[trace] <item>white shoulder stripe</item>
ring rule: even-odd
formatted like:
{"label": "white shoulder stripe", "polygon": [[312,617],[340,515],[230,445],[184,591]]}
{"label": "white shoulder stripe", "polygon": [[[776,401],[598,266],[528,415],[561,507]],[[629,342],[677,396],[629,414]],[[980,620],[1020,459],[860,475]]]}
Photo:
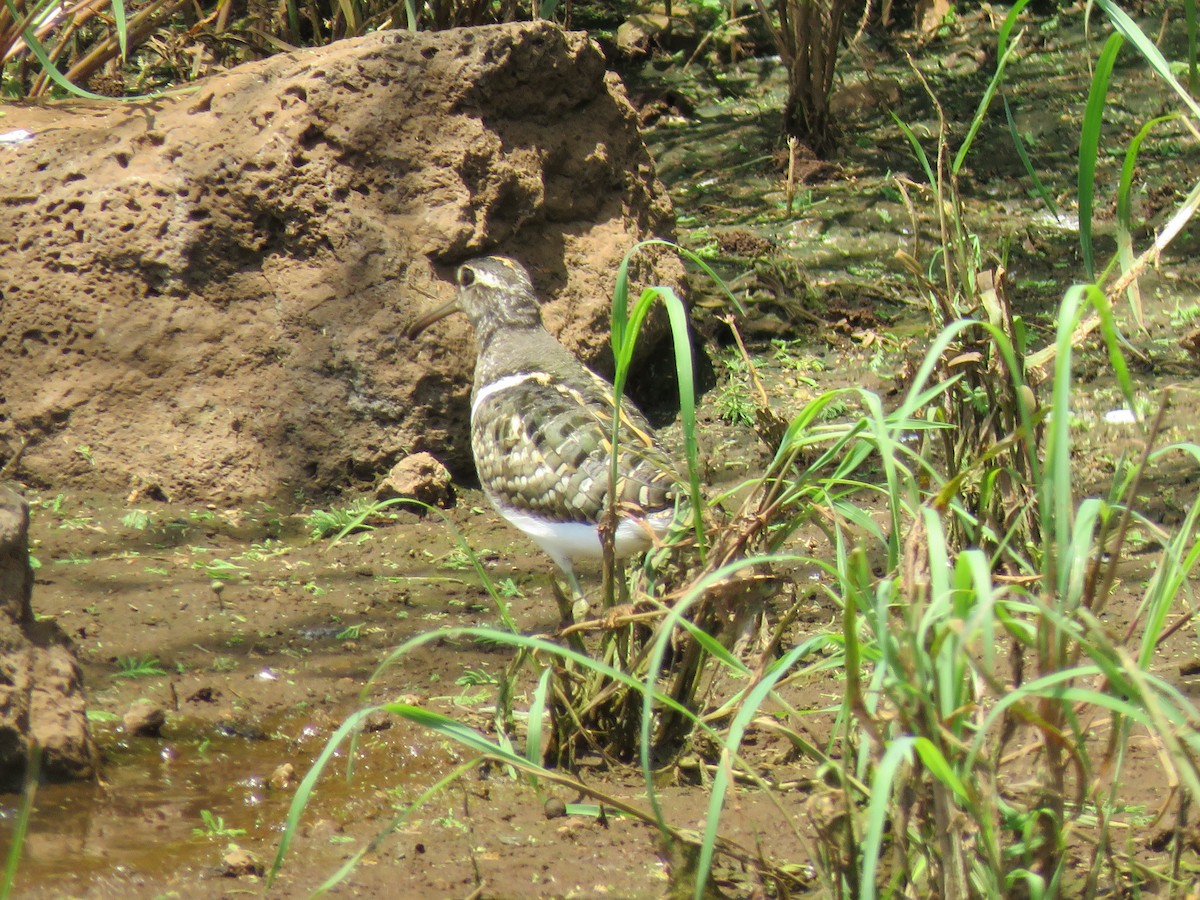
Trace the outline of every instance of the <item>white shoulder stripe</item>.
{"label": "white shoulder stripe", "polygon": [[539,373],[519,373],[502,377],[480,389],[477,393],[472,404],[471,413],[471,419],[474,420],[478,410],[484,401],[493,395],[539,377]]}

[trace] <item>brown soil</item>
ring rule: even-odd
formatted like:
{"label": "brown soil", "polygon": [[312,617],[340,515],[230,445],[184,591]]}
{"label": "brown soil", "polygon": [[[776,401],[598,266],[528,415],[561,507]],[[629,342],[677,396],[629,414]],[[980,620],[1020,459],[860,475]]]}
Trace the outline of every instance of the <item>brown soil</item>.
{"label": "brown soil", "polygon": [[[629,246],[648,237],[673,237],[672,209],[637,129],[635,114],[594,44],[543,21],[436,33],[386,31],[237,67],[173,96],[140,103],[5,105],[3,128],[31,134],[0,152],[4,228],[0,230],[0,370],[11,374],[0,393],[0,456],[23,450],[21,477],[52,489],[128,492],[181,501],[231,503],[329,494],[372,483],[403,455],[429,449],[459,472],[469,469],[466,392],[474,356],[466,321],[446,322],[415,345],[399,338],[417,317],[452,296],[454,266],[482,253],[509,254],[526,264],[546,305],[547,326],[583,358],[611,365],[606,336],[612,273]],[[658,249],[640,255],[633,273],[636,283],[680,284],[680,262]],[[663,328],[656,317],[643,350],[651,353]]]}
{"label": "brown soil", "polygon": [[[279,520],[267,509],[240,511],[155,507],[153,525],[141,531],[122,524],[111,502],[42,498],[36,503],[37,612],[54,618],[75,640],[87,676],[96,736],[106,755],[103,784],[42,786],[19,884],[23,896],[153,896],[168,892],[197,897],[244,889],[221,875],[221,858],[230,839],[269,862],[295,785],[276,790],[268,784],[277,767],[290,763],[301,776],[344,717],[361,702],[360,691],[380,661],[404,639],[437,626],[495,624],[496,612],[473,572],[463,568],[448,525],[404,512],[372,532],[352,536],[335,546],[300,535],[298,519]],[[496,770],[475,773],[416,813],[348,881],[356,896],[466,897],[480,878],[489,897],[660,896],[666,882],[654,829],[610,813],[604,825],[587,816],[547,819],[542,803],[553,795],[570,804],[583,799],[547,786],[543,794]],[[465,757],[464,752],[400,720],[381,715],[366,732],[352,783],[327,776],[305,815],[303,828],[282,873],[281,896],[304,896],[423,789]],[[410,699],[489,732],[494,690],[485,681],[502,674],[510,653],[453,641],[418,651],[385,672],[369,696],[374,701]],[[449,519],[469,536],[495,580],[510,578],[521,593],[510,601],[521,630],[549,632],[560,624],[543,575],[548,566],[468,490]],[[766,798],[740,797],[728,820],[730,835],[790,858],[801,850],[769,824],[775,808]],[[163,706],[168,717],[161,738],[131,736],[121,727],[120,716],[141,698]],[[671,820],[686,825],[701,821],[707,794],[683,783],[662,792]],[[621,799],[640,804],[645,792],[638,775],[584,768],[583,776]],[[245,835],[196,837],[205,809]],[[119,678],[130,657],[154,661],[166,674]],[[217,594],[211,574],[228,572],[225,563],[240,567]]]}

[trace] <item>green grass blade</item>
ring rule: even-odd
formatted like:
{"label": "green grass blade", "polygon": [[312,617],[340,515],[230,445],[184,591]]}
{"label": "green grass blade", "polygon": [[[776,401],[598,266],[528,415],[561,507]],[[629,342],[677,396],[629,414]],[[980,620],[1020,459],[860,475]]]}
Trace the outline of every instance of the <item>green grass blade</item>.
{"label": "green grass blade", "polygon": [[312,896],[322,896],[332,890],[354,871],[364,858],[376,852],[383,839],[393,833],[413,815],[418,812],[435,796],[455,782],[477,769],[481,761],[478,756],[460,764],[427,788],[360,849],[350,856],[341,867],[315,890]]}
{"label": "green grass blade", "polygon": [[1188,52],[1188,91],[1194,96],[1200,88],[1200,78],[1198,78],[1197,65],[1198,48],[1197,43],[1197,0],[1184,0],[1185,19],[1186,23]]}
{"label": "green grass blade", "polygon": [[876,896],[878,868],[882,854],[883,842],[889,820],[888,804],[892,796],[892,789],[901,766],[911,760],[911,753],[918,738],[905,736],[890,743],[876,767],[871,782],[871,790],[862,842],[861,873],[860,880],[861,900],[872,900]]}
{"label": "green grass blade", "polygon": [[997,45],[997,58],[1003,58],[1007,55],[1009,37],[1021,13],[1031,0],[1017,0],[1010,9],[998,32]]}
{"label": "green grass blade", "polygon": [[41,749],[37,744],[30,742],[26,764],[26,770],[20,806],[12,833],[11,842],[5,861],[3,879],[0,883],[0,900],[6,900],[11,896],[32,816],[40,771]]}
{"label": "green grass blade", "polygon": [[1061,220],[1061,214],[1052,195],[1046,188],[1038,175],[1026,150],[1024,142],[1021,137],[1007,98],[1002,98],[1011,139],[1019,157],[1034,187],[1035,193],[1046,205],[1056,219]]}
{"label": "green grass blade", "polygon": [[[700,484],[699,448],[697,439],[692,352],[686,307],[672,288],[663,286],[646,288],[631,312],[629,308],[629,267],[634,253],[646,246],[667,246],[699,265],[729,297],[735,308],[744,313],[744,308],[707,263],[694,254],[670,242],[658,240],[649,240],[635,244],[624,256],[618,268],[612,308],[611,337],[615,361],[614,388],[614,401],[619,408],[632,359],[638,333],[655,300],[661,300],[666,309],[671,328],[679,389],[680,410],[685,442],[685,454],[688,467],[688,486],[698,553],[703,561],[707,543],[701,514],[703,500]],[[618,457],[614,452],[610,472],[610,484],[616,484]],[[613,446],[617,444],[619,420],[613,419]]]}
{"label": "green grass blade", "polygon": [[[673,638],[687,614],[711,587],[730,577],[743,569],[761,564],[769,560],[774,564],[781,565],[790,561],[799,562],[804,558],[783,554],[775,554],[768,556],[750,556],[730,563],[694,582],[679,600],[673,605],[660,625],[647,657],[645,678],[641,683],[641,692],[643,699],[640,732],[639,755],[645,786],[646,798],[661,832],[666,833],[666,821],[655,785],[655,766],[651,741],[654,731],[656,705],[662,705],[664,694],[656,687],[658,676],[664,669],[667,653],[673,646]],[[720,744],[721,740],[706,722],[689,709],[683,712]],[[669,705],[677,711],[684,709],[672,698]]]}
{"label": "green grass blade", "polygon": [[913,745],[923,765],[931,775],[953,792],[957,799],[963,802],[969,802],[970,794],[966,786],[939,748],[929,739],[925,737],[919,737],[914,740]]}
{"label": "green grass blade", "polygon": [[525,757],[531,764],[541,765],[542,722],[547,706],[553,669],[547,666],[543,670],[532,695],[528,715]]}
{"label": "green grass blade", "polygon": [[921,166],[929,185],[936,186],[938,182],[928,158],[924,150],[912,129],[893,112],[889,110],[891,116],[909,142],[915,157]]}
{"label": "green grass blade", "polygon": [[763,705],[781,679],[786,676],[799,661],[810,654],[819,652],[826,644],[825,636],[815,636],[795,647],[773,665],[767,673],[739,702],[736,714],[721,745],[721,761],[712,784],[695,876],[695,900],[701,900],[708,896],[707,887],[719,834],[720,816],[733,776],[732,758],[736,756],[746,732],[755,718],[762,713]]}
{"label": "green grass blade", "polygon": [[[360,697],[367,698],[381,676],[411,652],[428,644],[462,639],[481,641],[493,645],[522,648],[532,653],[557,658],[576,665],[625,686],[637,690],[645,687],[642,679],[566,646],[543,638],[483,627],[458,627],[434,630],[415,635],[390,652],[378,665],[360,692]],[[695,720],[695,713],[671,697],[655,687],[651,701]],[[699,722],[700,727],[709,737],[717,738],[716,732],[707,724]],[[703,583],[707,586],[710,580]]]}
{"label": "green grass blade", "polygon": [[338,6],[342,14],[345,25],[345,34],[348,36],[358,35],[361,31],[361,19],[358,8],[354,0],[337,0]]}
{"label": "green grass blade", "polygon": [[381,710],[383,706],[374,706],[353,712],[333,734],[298,787],[291,803],[275,858],[265,877],[265,883],[268,889],[277,876],[292,841],[299,827],[300,818],[321,775],[344,741],[356,732],[360,724],[369,716]]}
{"label": "green grass blade", "polygon": [[[1052,548],[1068,546],[1070,535],[1070,518],[1072,510],[1069,410],[1070,409],[1072,336],[1080,315],[1086,289],[1075,285],[1068,291],[1060,308],[1056,341],[1057,351],[1051,402],[1052,419],[1046,434],[1044,456],[1046,476],[1041,485],[1042,490],[1041,507],[1044,545]],[[1061,591],[1063,586],[1060,581],[1055,587]]]}
{"label": "green grass blade", "polygon": [[[83,98],[111,101],[112,98],[91,92],[70,82],[51,59],[36,34],[31,24],[27,23],[22,32],[22,36],[27,46],[49,78],[60,87],[72,94]],[[5,0],[6,5],[14,21],[22,21],[22,15],[15,6],[14,0]]]}
{"label": "green grass blade", "polygon": [[1081,127],[1078,164],[1078,202],[1079,232],[1085,270],[1090,279],[1096,278],[1092,237],[1096,185],[1095,176],[1103,117],[1110,78],[1117,54],[1125,41],[1119,33],[1113,33],[1107,40],[1097,62]]}
{"label": "green grass blade", "polygon": [[1000,57],[995,71],[987,86],[969,126],[968,131],[951,165],[951,172],[956,175],[961,171],[975,139],[980,129],[1001,82],[1008,62],[1016,51],[1019,41],[1019,34],[1007,47],[1004,53]]}
{"label": "green grass blade", "polygon": [[1151,67],[1154,72],[1167,83],[1195,117],[1200,118],[1200,105],[1196,101],[1171,73],[1170,65],[1154,43],[1123,10],[1110,0],[1095,0],[1096,4],[1103,10],[1119,33],[1123,35]]}
{"label": "green grass blade", "polygon": [[[1135,263],[1132,242],[1132,183],[1142,143],[1156,125],[1177,119],[1176,113],[1153,118],[1143,126],[1127,148],[1120,176],[1117,195],[1117,229],[1118,260],[1123,274],[1129,272]],[[1139,286],[1135,278],[1126,290],[1138,327],[1145,330],[1145,326]]]}
{"label": "green grass blade", "polygon": [[127,62],[128,57],[128,31],[127,18],[124,0],[110,0],[110,6],[113,14],[114,28],[117,36],[121,63]]}

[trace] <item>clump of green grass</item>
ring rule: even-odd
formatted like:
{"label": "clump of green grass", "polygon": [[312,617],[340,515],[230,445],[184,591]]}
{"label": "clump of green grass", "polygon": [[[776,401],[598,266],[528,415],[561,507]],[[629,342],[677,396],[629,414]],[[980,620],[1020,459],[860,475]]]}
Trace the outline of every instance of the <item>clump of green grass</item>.
{"label": "clump of green grass", "polygon": [[385,511],[394,501],[379,501],[365,497],[354,499],[346,506],[327,510],[315,509],[305,517],[305,524],[314,540],[319,540],[333,536],[340,538],[353,532],[374,530],[367,520],[375,517],[385,515]]}
{"label": "clump of green grass", "polygon": [[718,413],[723,420],[732,425],[753,426],[755,421],[754,413],[755,407],[751,399],[750,392],[744,381],[732,375],[721,388],[715,402]]}
{"label": "clump of green grass", "polygon": [[140,531],[144,531],[152,526],[154,522],[154,517],[152,513],[145,510],[135,509],[124,514],[121,518],[121,523],[124,527]]}
{"label": "clump of green grass", "polygon": [[130,656],[117,659],[118,671],[112,674],[113,679],[132,679],[162,676],[168,674],[162,667],[157,657],[151,656]]}
{"label": "clump of green grass", "polygon": [[224,840],[243,836],[247,833],[245,829],[228,826],[223,818],[206,809],[201,809],[200,814],[202,825],[193,828],[193,835],[212,840]]}
{"label": "clump of green grass", "polygon": [[[452,629],[417,635],[388,655],[381,672],[424,645],[451,638],[511,647],[514,661],[498,683],[494,734],[416,706],[387,702],[358,711],[336,732],[297,792],[274,869],[278,869],[321,772],[376,709],[386,709],[475,753],[399,814],[395,827],[486,758],[531,781],[567,786],[594,803],[652,823],[673,862],[673,893],[703,898],[717,866],[753,873],[754,887],[779,896],[815,890],[825,896],[1098,897],[1140,886],[1168,891],[1185,882],[1187,820],[1200,790],[1200,709],[1160,674],[1164,641],[1194,617],[1185,596],[1200,554],[1200,500],[1184,506],[1182,520],[1168,536],[1135,506],[1148,468],[1176,455],[1200,463],[1200,446],[1184,443],[1159,448],[1161,410],[1141,431],[1139,449],[1114,464],[1112,486],[1104,496],[1079,497],[1072,484],[1075,341],[1085,332],[1098,334],[1121,395],[1132,409],[1136,398],[1109,297],[1094,283],[1072,287],[1060,300],[1053,343],[1032,353],[1023,325],[1009,310],[1000,276],[988,281],[982,244],[968,229],[955,180],[1012,55],[1021,0],[1001,27],[998,71],[956,156],[943,130],[934,162],[906,129],[932,187],[941,242],[930,261],[910,254],[912,276],[924,285],[935,336],[893,409],[868,389],[826,392],[790,415],[767,469],[722,498],[703,498],[693,481],[692,565],[635,571],[623,580],[632,601],[584,637],[582,628],[550,638],[491,628]],[[773,859],[724,835],[723,813],[738,790],[758,790],[775,801],[804,858]],[[646,803],[627,804],[547,763],[570,761],[570,741],[583,740],[614,764],[632,759],[642,770]],[[708,812],[695,832],[673,822],[657,788],[683,746],[707,764]],[[806,828],[793,793],[778,792],[748,742],[751,736],[781,739],[813,776]],[[1135,807],[1124,793],[1129,747],[1135,738],[1153,746],[1173,788],[1155,811]],[[1110,607],[1127,550],[1142,530],[1161,536],[1152,578],[1132,590],[1135,611],[1118,624]],[[1172,823],[1173,855],[1151,859],[1131,857],[1128,838],[1150,818]],[[614,323],[619,387],[626,370],[630,322],[646,310],[618,291]],[[797,708],[795,691],[834,673],[841,695],[825,709]],[[834,628],[809,634],[796,617],[815,598],[837,617]],[[703,504],[723,501],[732,509],[716,526]],[[1102,0],[1101,6],[1149,60],[1126,22]],[[696,439],[689,397],[682,402],[689,443]],[[807,589],[778,573],[815,572]],[[329,879],[326,888],[347,876],[366,848]],[[859,413],[848,423],[826,420],[834,409]],[[520,683],[526,709],[513,713]]]}

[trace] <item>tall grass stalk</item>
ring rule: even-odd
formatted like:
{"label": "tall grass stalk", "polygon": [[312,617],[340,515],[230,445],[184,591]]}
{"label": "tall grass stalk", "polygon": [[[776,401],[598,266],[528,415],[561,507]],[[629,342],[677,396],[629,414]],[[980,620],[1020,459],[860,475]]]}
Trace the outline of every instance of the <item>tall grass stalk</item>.
{"label": "tall grass stalk", "polygon": [[32,816],[40,771],[41,749],[36,743],[31,742],[27,753],[25,775],[20,806],[13,826],[11,843],[4,861],[3,877],[0,881],[0,900],[5,900],[12,896]]}

